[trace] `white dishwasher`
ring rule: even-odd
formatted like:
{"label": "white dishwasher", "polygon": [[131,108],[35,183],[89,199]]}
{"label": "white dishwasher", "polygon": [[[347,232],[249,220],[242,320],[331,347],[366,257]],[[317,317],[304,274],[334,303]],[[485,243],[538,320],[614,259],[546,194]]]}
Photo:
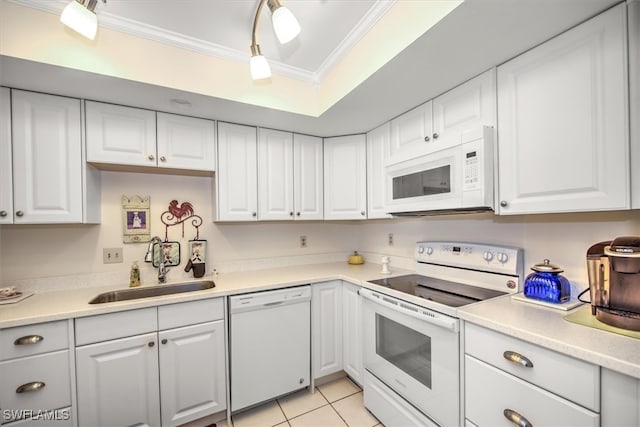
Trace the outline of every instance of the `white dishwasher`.
{"label": "white dishwasher", "polygon": [[310,382],[310,285],[291,288],[246,294],[230,297],[230,354],[231,410],[236,411],[308,386]]}

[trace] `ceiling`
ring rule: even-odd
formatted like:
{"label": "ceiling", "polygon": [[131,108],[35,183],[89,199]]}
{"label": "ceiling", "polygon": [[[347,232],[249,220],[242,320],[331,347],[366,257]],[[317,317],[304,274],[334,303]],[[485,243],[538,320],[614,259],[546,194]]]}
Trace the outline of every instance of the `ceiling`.
{"label": "ceiling", "polygon": [[[466,0],[375,71],[348,91],[317,117],[238,101],[201,92],[147,83],[144,78],[132,79],[114,77],[104,72],[89,72],[43,62],[28,55],[5,54],[0,36],[0,84],[15,87],[117,103],[183,114],[287,130],[321,136],[331,136],[365,132],[474,76],[515,56],[619,2],[614,0]],[[200,49],[199,53],[247,63],[247,75],[252,22],[258,0],[109,0],[106,5],[99,4],[97,11],[101,25],[115,27],[132,38],[153,38],[183,49]],[[281,0],[298,18],[302,27],[301,35],[289,45],[280,46],[274,37],[266,7],[259,22],[258,41],[276,76],[282,75],[322,87],[323,78],[338,67],[342,57],[385,20],[394,4],[405,6],[417,0],[378,1],[370,0]],[[64,6],[64,0],[0,0],[52,12]],[[392,37],[386,37],[373,46],[382,51],[397,42]],[[182,98],[192,104],[186,108],[170,101]],[[21,22],[21,28],[29,30],[30,22]],[[436,4],[448,1],[422,0]],[[396,23],[399,34],[403,25]],[[268,96],[277,97],[273,90]]]}

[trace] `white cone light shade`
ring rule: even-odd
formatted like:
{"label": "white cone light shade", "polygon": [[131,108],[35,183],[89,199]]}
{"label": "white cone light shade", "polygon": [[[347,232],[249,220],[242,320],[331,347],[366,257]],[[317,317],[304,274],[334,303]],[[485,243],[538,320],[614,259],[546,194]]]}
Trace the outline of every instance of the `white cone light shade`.
{"label": "white cone light shade", "polygon": [[256,55],[251,57],[250,64],[251,76],[253,80],[257,80],[264,79],[271,77],[271,72],[270,67],[266,58],[262,55]]}
{"label": "white cone light shade", "polygon": [[297,20],[291,11],[285,7],[281,6],[273,11],[272,16],[272,22],[275,33],[280,43],[283,44],[287,43],[295,38],[300,32],[300,26]]}
{"label": "white cone light shade", "polygon": [[94,40],[97,30],[97,15],[76,1],[72,0],[65,8],[61,14],[60,21],[67,26],[90,40]]}

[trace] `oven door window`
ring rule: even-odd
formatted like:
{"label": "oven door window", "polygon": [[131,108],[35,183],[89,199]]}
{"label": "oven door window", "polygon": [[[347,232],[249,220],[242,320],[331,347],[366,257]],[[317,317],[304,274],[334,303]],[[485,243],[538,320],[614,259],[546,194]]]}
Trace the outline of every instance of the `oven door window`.
{"label": "oven door window", "polygon": [[376,313],[376,353],[383,358],[430,389],[432,388],[431,361],[431,338],[417,331]]}
{"label": "oven door window", "polygon": [[409,174],[394,177],[392,186],[393,196],[393,200],[398,200],[408,198],[434,195],[451,192],[451,165],[446,165]]}

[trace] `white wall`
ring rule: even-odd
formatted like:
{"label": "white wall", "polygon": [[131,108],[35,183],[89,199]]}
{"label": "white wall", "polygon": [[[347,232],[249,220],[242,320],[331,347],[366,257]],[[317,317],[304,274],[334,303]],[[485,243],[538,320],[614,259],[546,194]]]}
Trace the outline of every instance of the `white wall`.
{"label": "white wall", "polygon": [[[339,260],[345,260],[354,249],[364,253],[367,262],[379,263],[379,255],[391,255],[391,267],[412,268],[413,247],[416,241],[431,239],[496,243],[525,247],[525,274],[529,273],[529,267],[545,258],[562,267],[570,281],[587,284],[584,254],[592,243],[622,235],[640,235],[640,217],[636,211],[600,213],[514,216],[501,217],[490,214],[473,214],[400,219],[342,222],[212,223],[213,178],[116,172],[103,172],[102,225],[0,226],[0,280],[4,283],[45,277],[104,274],[110,279],[126,285],[131,262],[137,260],[141,263],[143,283],[155,283],[155,272],[151,266],[142,262],[148,244],[122,244],[121,195],[151,196],[151,234],[164,237],[164,226],[159,219],[172,199],[191,202],[203,220],[200,237],[208,241],[207,272],[215,268],[222,272]],[[171,280],[191,276],[182,270],[187,258],[186,243],[195,236],[195,230],[186,224],[184,239],[178,226],[169,229],[169,240],[181,240],[183,255],[181,267],[173,267],[168,276]],[[123,247],[124,264],[102,264],[102,249],[106,247]],[[299,248],[299,235],[307,236],[308,248]],[[394,233],[394,246],[388,246],[388,233]]]}

